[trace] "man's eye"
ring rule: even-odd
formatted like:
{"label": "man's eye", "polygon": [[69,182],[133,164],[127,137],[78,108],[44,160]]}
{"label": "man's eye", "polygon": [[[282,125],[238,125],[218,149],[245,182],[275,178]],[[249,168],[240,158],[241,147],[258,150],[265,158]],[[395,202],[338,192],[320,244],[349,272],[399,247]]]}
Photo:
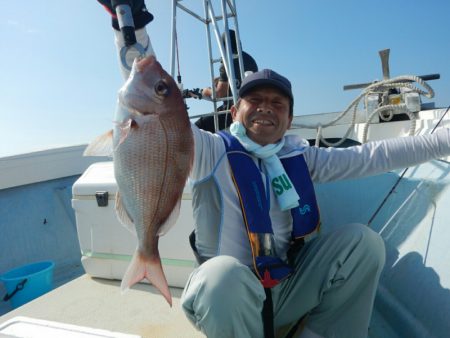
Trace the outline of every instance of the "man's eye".
{"label": "man's eye", "polygon": [[281,108],[287,106],[288,106],[286,102],[282,101],[277,101],[273,102],[274,106]]}

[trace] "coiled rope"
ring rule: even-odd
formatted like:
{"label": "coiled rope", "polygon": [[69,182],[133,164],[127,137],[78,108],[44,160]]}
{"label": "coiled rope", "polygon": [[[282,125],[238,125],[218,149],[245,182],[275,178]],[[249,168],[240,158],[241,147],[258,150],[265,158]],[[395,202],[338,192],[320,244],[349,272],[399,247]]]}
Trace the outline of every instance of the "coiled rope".
{"label": "coiled rope", "polygon": [[[434,98],[434,90],[424,80],[417,76],[407,75],[403,75],[394,78],[373,83],[364,89],[348,106],[345,110],[334,119],[325,124],[318,123],[316,124],[307,124],[293,123],[292,126],[298,128],[317,129],[315,144],[317,147],[321,142],[330,147],[336,147],[343,143],[347,138],[356,123],[357,109],[363,99],[367,107],[367,98],[371,95],[380,95],[382,98],[382,102],[386,102],[389,89],[398,89],[412,93],[417,93],[428,98]],[[394,105],[381,105],[370,114],[365,123],[363,131],[363,143],[367,142],[367,136],[370,123],[374,117],[378,115],[383,121],[390,121],[395,113],[405,113],[409,116],[411,123],[409,131],[409,135],[413,135],[415,131],[416,125],[415,116],[407,108],[405,103]],[[333,126],[346,115],[351,113],[351,121],[345,134],[336,142],[332,143],[327,141],[323,136],[323,130],[328,127]],[[413,84],[415,83],[424,88],[422,89]]]}

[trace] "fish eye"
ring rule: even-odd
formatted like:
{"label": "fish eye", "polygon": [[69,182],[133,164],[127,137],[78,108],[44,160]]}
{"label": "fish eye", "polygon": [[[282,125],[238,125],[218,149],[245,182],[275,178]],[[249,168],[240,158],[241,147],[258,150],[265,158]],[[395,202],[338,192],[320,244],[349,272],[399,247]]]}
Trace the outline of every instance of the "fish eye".
{"label": "fish eye", "polygon": [[158,95],[164,96],[168,96],[169,92],[169,88],[167,84],[163,81],[161,80],[157,82],[154,87],[155,91]]}

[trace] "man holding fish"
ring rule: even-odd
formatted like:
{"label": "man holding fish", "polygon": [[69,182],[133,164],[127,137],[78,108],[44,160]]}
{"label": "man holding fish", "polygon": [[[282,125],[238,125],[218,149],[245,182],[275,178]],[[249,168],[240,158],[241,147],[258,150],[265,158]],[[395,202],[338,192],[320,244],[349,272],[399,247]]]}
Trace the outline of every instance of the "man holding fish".
{"label": "man holding fish", "polygon": [[[203,131],[190,122],[176,84],[155,59],[145,27],[152,18],[143,1],[131,1],[132,14],[138,23],[136,33],[138,43],[145,47],[147,56],[136,58],[129,77],[127,68],[122,69],[126,82],[119,94],[119,106],[111,145],[111,134],[105,134],[88,147],[88,154],[112,150],[120,196],[116,202],[119,217],[124,224],[135,226],[139,244],[122,284],[125,289],[147,277],[171,303],[170,295],[161,265],[157,247],[158,238],[176,219],[183,187],[188,176],[192,182],[195,229],[191,242],[201,265],[190,276],[182,297],[182,306],[189,320],[208,337],[269,337],[282,328],[303,319],[304,327],[299,337],[367,337],[376,289],[385,258],[383,238],[363,224],[347,224],[330,233],[307,236],[317,232],[321,221],[312,183],[368,176],[450,155],[450,134],[446,128],[431,135],[401,138],[372,142],[359,146],[338,149],[310,147],[306,140],[294,135],[285,135],[293,119],[294,100],[290,80],[272,70],[266,69],[246,76],[239,90],[239,100],[231,109],[233,121],[229,132],[212,133]],[[126,42],[115,26],[116,41],[119,51]],[[114,14],[110,1],[99,1]]]}

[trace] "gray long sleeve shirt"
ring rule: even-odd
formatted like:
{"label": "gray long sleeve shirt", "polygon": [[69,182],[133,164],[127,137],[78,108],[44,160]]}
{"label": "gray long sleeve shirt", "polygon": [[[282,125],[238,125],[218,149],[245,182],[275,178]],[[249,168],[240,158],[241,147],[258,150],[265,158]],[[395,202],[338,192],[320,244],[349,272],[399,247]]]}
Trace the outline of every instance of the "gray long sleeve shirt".
{"label": "gray long sleeve shirt", "polygon": [[[197,249],[202,256],[211,257],[218,255],[232,255],[245,264],[252,265],[251,251],[236,191],[231,178],[229,165],[223,141],[219,136],[200,130],[192,124],[195,142],[195,157],[191,180],[193,184],[193,207],[196,224]],[[306,140],[294,135],[285,136],[285,145],[277,155],[281,158],[303,154],[313,182],[325,182],[369,176],[400,168],[416,165],[430,160],[450,155],[450,133],[448,129],[442,129],[431,135],[397,138],[371,142],[358,146],[346,148],[324,148],[310,147]],[[281,211],[271,187],[266,184],[268,191],[270,211],[277,251],[280,257],[284,257],[289,247],[292,219],[289,211]],[[262,182],[267,183],[265,168],[260,160],[253,158],[260,171]]]}

